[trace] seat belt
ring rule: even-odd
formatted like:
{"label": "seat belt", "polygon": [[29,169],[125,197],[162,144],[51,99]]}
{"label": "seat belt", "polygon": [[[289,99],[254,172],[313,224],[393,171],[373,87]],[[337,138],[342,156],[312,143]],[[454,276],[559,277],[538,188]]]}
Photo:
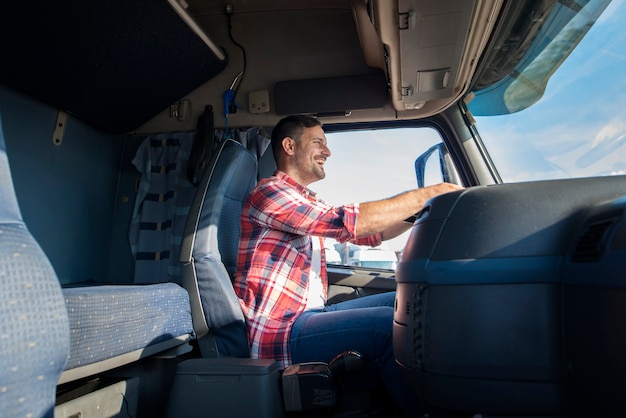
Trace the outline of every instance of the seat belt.
{"label": "seat belt", "polygon": [[215,337],[209,329],[207,334],[197,340],[201,355],[202,358],[217,358],[221,357]]}
{"label": "seat belt", "polygon": [[211,157],[214,150],[215,141],[214,136],[214,117],[212,105],[207,105],[203,113],[198,118],[196,131],[187,167],[187,178],[194,186],[197,185],[208,162]]}

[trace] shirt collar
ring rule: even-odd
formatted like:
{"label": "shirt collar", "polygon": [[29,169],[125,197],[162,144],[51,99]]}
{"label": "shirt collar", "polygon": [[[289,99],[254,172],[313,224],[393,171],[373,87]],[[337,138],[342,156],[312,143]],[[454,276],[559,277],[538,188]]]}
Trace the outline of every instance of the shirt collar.
{"label": "shirt collar", "polygon": [[277,170],[274,172],[274,176],[283,181],[284,181],[294,188],[303,196],[308,199],[313,200],[317,199],[315,192],[297,182],[297,181],[281,170]]}

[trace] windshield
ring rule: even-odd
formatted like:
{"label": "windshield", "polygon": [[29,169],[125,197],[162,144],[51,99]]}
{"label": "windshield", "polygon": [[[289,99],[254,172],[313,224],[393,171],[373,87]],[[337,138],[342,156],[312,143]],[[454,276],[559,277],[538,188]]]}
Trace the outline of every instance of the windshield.
{"label": "windshield", "polygon": [[[526,63],[522,72],[501,85],[497,95],[502,99],[498,106],[487,106],[477,91],[477,99],[467,105],[475,116],[477,129],[504,182],[623,174],[626,170],[626,92],[626,72],[623,67],[626,56],[626,35],[622,20],[626,13],[625,2],[613,0],[596,20],[597,14],[606,6],[606,1],[589,1],[547,45],[542,51]],[[537,101],[528,108],[519,111],[514,96],[526,94],[529,80],[536,80],[553,72],[560,63],[557,55],[588,29],[586,35],[550,78],[542,95],[538,94]],[[495,114],[511,112],[497,116],[481,116],[490,113]]]}
{"label": "windshield", "polygon": [[[532,79],[541,84],[542,77],[546,77],[545,93],[539,95],[524,109],[521,101],[503,101],[512,106],[502,113],[502,107],[490,108],[494,114],[505,113],[498,116],[475,116],[477,129],[503,181],[511,182],[617,174],[626,172],[626,81],[626,73],[623,69],[626,58],[626,32],[622,28],[620,17],[626,15],[625,0],[611,2],[604,10],[605,2],[589,1],[574,18],[570,15],[565,25],[561,20],[562,31],[551,37],[555,43],[542,44],[541,51],[531,48],[534,59],[523,61],[523,69],[532,73]],[[445,151],[439,131],[417,121],[412,126],[353,131],[327,131],[328,144],[332,153],[325,166],[327,178],[310,186],[322,199],[337,205],[385,198],[416,186],[415,159],[430,150]],[[328,264],[358,265],[365,267],[380,267],[351,259],[343,248],[333,243],[327,246]],[[521,86],[521,80],[529,81],[531,76],[522,71],[521,75],[500,84],[501,90],[490,90],[507,99],[530,85]],[[439,157],[428,159],[425,169],[425,186],[447,180],[442,174]],[[409,231],[396,239],[384,242],[381,248],[396,252],[399,260],[408,237]],[[577,34],[575,42],[569,37],[564,48],[557,48],[565,32]],[[468,105],[473,114],[480,102],[480,95]],[[559,55],[568,55],[566,60],[558,59]],[[483,106],[480,114],[488,111]]]}

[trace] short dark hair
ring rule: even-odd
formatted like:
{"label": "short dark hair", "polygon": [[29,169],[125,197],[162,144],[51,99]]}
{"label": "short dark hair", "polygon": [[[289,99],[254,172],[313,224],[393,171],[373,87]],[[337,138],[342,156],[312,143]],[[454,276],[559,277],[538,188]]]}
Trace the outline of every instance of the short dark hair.
{"label": "short dark hair", "polygon": [[282,140],[286,137],[290,137],[298,141],[302,135],[302,131],[306,128],[311,128],[317,126],[322,126],[322,123],[317,119],[313,117],[305,115],[291,115],[283,118],[276,124],[272,132],[271,141],[272,149],[275,160],[278,164],[282,148]]}

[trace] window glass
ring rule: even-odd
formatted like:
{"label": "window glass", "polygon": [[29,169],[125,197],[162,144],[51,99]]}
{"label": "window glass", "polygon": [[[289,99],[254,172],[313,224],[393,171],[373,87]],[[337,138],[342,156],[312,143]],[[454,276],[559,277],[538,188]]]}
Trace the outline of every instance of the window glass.
{"label": "window glass", "polygon": [[[626,13],[626,2],[613,0],[571,54],[551,77],[542,98],[529,108],[509,115],[476,117],[477,129],[504,182],[611,175],[626,173],[626,72],[624,68],[626,61],[626,31],[622,20]],[[592,1],[586,7],[594,6]],[[585,16],[584,9],[579,15]]]}
{"label": "window glass", "polygon": [[[403,128],[334,132],[325,131],[332,155],[325,164],[326,178],[309,186],[322,199],[334,205],[379,200],[417,187],[414,163],[417,157],[442,140],[438,132],[428,127]],[[353,246],[347,248],[330,239],[326,241],[326,254],[328,263],[395,270],[397,259],[405,246],[410,230],[400,236],[385,242],[375,250]],[[435,166],[437,173],[429,178],[434,183],[442,181],[439,167]]]}

